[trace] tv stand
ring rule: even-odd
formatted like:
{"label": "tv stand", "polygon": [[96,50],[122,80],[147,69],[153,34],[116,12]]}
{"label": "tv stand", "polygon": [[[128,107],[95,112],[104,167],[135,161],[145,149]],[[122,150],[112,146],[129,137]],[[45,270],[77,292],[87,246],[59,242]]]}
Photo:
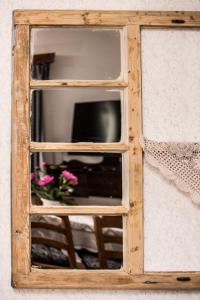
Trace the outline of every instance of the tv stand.
{"label": "tv stand", "polygon": [[79,183],[75,190],[74,196],[86,197],[93,196],[105,197],[122,198],[122,173],[121,169],[122,169],[120,158],[119,156],[113,157],[105,156],[103,162],[95,164],[91,163],[86,163],[76,160],[67,161],[63,161],[61,165],[64,168],[66,168],[77,176],[79,180]]}

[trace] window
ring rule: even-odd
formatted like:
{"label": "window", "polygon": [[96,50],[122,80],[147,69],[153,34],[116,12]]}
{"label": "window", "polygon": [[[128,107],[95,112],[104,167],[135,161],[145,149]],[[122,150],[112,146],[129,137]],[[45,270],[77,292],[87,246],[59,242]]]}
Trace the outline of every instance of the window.
{"label": "window", "polygon": [[[199,288],[200,273],[196,272],[175,272],[149,273],[144,271],[143,230],[142,165],[142,152],[139,142],[142,124],[141,115],[141,55],[140,38],[142,26],[189,28],[200,26],[200,13],[191,12],[173,12],[169,13],[151,12],[55,11],[27,11],[14,11],[15,36],[12,123],[12,269],[14,287],[35,288],[157,288]],[[49,176],[44,178],[41,184],[35,185],[35,177],[39,173],[48,171]],[[42,189],[49,182],[54,182],[51,189]],[[52,251],[54,256],[59,256],[59,263],[52,258]],[[40,252],[46,252],[45,258],[40,257]],[[49,236],[45,231],[54,232]]]}

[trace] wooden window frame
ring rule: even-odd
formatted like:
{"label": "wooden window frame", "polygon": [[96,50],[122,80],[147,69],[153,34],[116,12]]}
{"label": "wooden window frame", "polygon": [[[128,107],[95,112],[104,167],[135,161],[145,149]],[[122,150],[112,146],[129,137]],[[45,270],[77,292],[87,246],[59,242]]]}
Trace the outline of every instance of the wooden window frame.
{"label": "wooden window frame", "polygon": [[[141,27],[166,28],[200,28],[200,12],[175,12],[97,11],[67,11],[33,10],[15,10],[13,16],[13,22],[15,27],[14,62],[12,117],[12,286],[18,288],[71,288],[116,289],[200,289],[200,272],[144,272],[143,233],[143,209],[142,186],[142,151],[138,141],[141,131]],[[68,143],[38,143],[29,141],[30,124],[29,117],[29,98],[31,88],[70,87],[120,87],[128,89],[128,121],[129,141],[124,143],[99,144],[87,143],[76,144]],[[38,207],[30,205],[29,196],[29,151],[86,151],[119,152],[129,156],[129,180],[127,184],[129,191],[129,203],[114,207],[95,206],[91,207]],[[124,261],[123,268],[119,270],[46,270],[30,268],[30,227],[29,216],[35,214],[52,214],[61,215],[65,214],[72,215],[77,214],[124,215]],[[121,27],[127,34],[127,50],[128,71],[126,76],[121,80],[56,80],[41,81],[30,79],[30,28],[43,26],[106,26]]]}

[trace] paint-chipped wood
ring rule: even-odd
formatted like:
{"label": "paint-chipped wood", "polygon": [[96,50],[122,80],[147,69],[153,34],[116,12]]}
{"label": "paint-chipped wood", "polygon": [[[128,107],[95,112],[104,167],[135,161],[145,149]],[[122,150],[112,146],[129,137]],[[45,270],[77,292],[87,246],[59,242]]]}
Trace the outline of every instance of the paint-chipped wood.
{"label": "paint-chipped wood", "polygon": [[51,214],[58,215],[110,215],[125,215],[128,213],[128,209],[122,206],[57,206],[59,207],[54,206],[50,207],[44,206],[32,206],[29,212],[33,215],[39,215],[37,214],[47,215]]}
{"label": "paint-chipped wood", "polygon": [[129,114],[128,118],[129,132],[129,201],[129,212],[126,220],[125,221],[126,230],[125,237],[126,244],[125,251],[125,270],[131,274],[143,274],[143,204],[142,193],[142,151],[138,141],[141,134],[141,69],[140,62],[141,64],[140,51],[140,26],[130,25],[128,27],[128,76],[129,80],[128,91],[128,108]]}
{"label": "paint-chipped wood", "polygon": [[45,152],[50,152],[54,151],[59,152],[65,152],[69,151],[78,152],[113,152],[118,153],[123,152],[128,150],[128,145],[120,143],[47,143],[31,142],[30,147],[31,152],[36,152],[40,151]]}
{"label": "paint-chipped wood", "polygon": [[[200,12],[190,11],[192,12],[168,11],[164,12],[154,11],[105,11],[101,10],[97,11],[80,11],[76,10],[72,11],[58,10],[15,10],[14,13],[14,23],[17,24],[44,25],[96,25],[101,26],[107,25],[120,26],[129,25],[152,26],[189,27],[200,26]],[[179,20],[179,22],[175,22],[172,20]]]}
{"label": "paint-chipped wood", "polygon": [[[143,233],[142,172],[142,153],[138,139],[141,133],[141,69],[140,62],[141,58],[140,33],[141,26],[149,27],[194,28],[200,27],[200,12],[177,12],[95,11],[20,10],[16,10],[13,16],[16,27],[16,43],[14,47],[14,83],[13,87],[12,126],[12,274],[12,286],[20,288],[71,288],[116,289],[200,289],[200,272],[144,272]],[[123,142],[99,144],[91,143],[41,143],[29,142],[29,89],[52,88],[67,88],[71,86],[84,87],[91,86],[125,88],[123,104],[128,102],[128,123],[129,129],[122,133]],[[123,215],[124,225],[124,264],[122,270],[43,270],[30,268],[30,240],[29,217],[36,214],[51,214],[60,215],[67,214],[72,215],[77,214],[88,215]],[[90,152],[114,152],[123,153],[124,164],[123,177],[123,191],[127,189],[123,196],[123,206],[106,207],[102,206],[68,207],[55,207],[29,206],[29,151],[59,152],[63,151]],[[115,80],[51,80],[47,81],[29,80],[30,74],[29,54],[30,50],[29,39],[30,27],[55,26],[112,26],[123,30],[122,42],[123,74],[124,81],[119,78]],[[122,109],[122,122],[126,122],[126,109]],[[125,96],[128,88],[128,100]],[[129,142],[125,140],[129,134]],[[128,61],[128,69],[125,62]],[[125,200],[129,197],[129,203]]]}
{"label": "paint-chipped wood", "polygon": [[195,272],[183,272],[182,276],[186,278],[190,277],[190,281],[178,281],[177,279],[180,274],[176,272],[172,273],[166,272],[154,273],[150,273],[132,276],[121,270],[50,270],[32,269],[30,275],[15,275],[13,279],[13,286],[23,288],[31,287],[32,288],[76,288],[99,289],[170,289],[172,290],[177,289],[200,289],[200,274]]}
{"label": "paint-chipped wood", "polygon": [[53,88],[58,87],[62,88],[73,87],[124,87],[128,86],[128,83],[123,81],[115,80],[31,80],[30,85],[30,87],[34,89],[47,88]]}
{"label": "paint-chipped wood", "polygon": [[14,273],[28,274],[30,267],[29,234],[30,236],[29,227],[29,150],[28,152],[29,144],[29,27],[26,25],[18,25],[16,28],[16,43],[14,53],[14,80],[13,91],[12,114],[12,249],[13,263],[12,268]]}

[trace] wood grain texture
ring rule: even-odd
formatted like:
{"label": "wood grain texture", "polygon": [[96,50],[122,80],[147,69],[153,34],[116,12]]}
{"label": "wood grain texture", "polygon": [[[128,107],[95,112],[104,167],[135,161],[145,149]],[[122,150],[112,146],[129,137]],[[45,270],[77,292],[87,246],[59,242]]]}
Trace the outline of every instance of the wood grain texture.
{"label": "wood grain texture", "polygon": [[13,259],[12,264],[12,269],[13,273],[28,274],[30,267],[29,234],[30,236],[29,227],[29,149],[29,80],[29,27],[26,25],[16,25],[16,43],[14,51],[14,80],[13,91],[12,114],[12,255]]}
{"label": "wood grain texture", "polygon": [[196,26],[200,26],[200,12],[190,11],[192,12],[176,11],[168,11],[164,12],[154,11],[105,11],[101,10],[97,11],[88,11],[84,10],[82,11],[76,10],[70,11],[60,10],[15,10],[13,16],[15,24],[45,25],[105,25],[122,26],[130,24],[135,25],[152,26],[189,27]]}
{"label": "wood grain texture", "polygon": [[54,151],[59,152],[65,152],[69,151],[78,152],[111,152],[120,153],[128,150],[128,145],[120,143],[45,143],[31,142],[30,147],[31,152],[35,152],[39,151],[46,152],[50,152]]}
{"label": "wood grain texture", "polygon": [[126,215],[128,211],[127,208],[120,206],[56,206],[51,207],[39,206],[31,206],[30,211],[31,214],[34,215],[40,214],[45,215],[53,214],[56,215],[110,215]]}
{"label": "wood grain texture", "polygon": [[125,268],[129,274],[139,274],[143,273],[143,259],[143,220],[142,177],[142,150],[139,143],[139,138],[141,134],[141,84],[140,47],[140,26],[130,25],[128,27],[128,73],[129,79],[128,94],[129,118],[128,116],[129,132],[129,207],[130,207],[128,215],[125,219],[126,236],[124,242],[126,243],[125,252]]}
{"label": "wood grain texture", "polygon": [[63,88],[68,87],[125,87],[129,84],[127,82],[119,80],[31,80],[30,82],[30,86],[32,89],[47,88],[52,88],[59,87]]}
{"label": "wood grain texture", "polygon": [[[12,120],[12,222],[12,254],[13,258],[12,267],[12,287],[27,288],[77,288],[122,289],[200,289],[200,272],[176,272],[144,273],[143,262],[143,218],[142,185],[142,153],[138,138],[141,133],[141,101],[140,30],[141,26],[151,27],[192,28],[200,27],[200,12],[173,12],[95,11],[18,10],[14,12],[14,21],[16,25],[16,45],[14,51],[14,74]],[[30,88],[59,88],[73,86],[85,87],[89,86],[116,87],[128,87],[128,99],[129,115],[128,119],[129,131],[129,144],[113,143],[109,144],[81,143],[76,144],[64,143],[29,143],[29,52],[30,48],[29,41],[29,25],[38,26],[54,25],[58,26],[73,25],[87,26],[91,25],[116,27],[123,26],[123,56],[126,61],[126,29],[128,33],[128,83],[125,75],[125,81],[118,80],[114,81],[88,81],[64,80],[42,81],[30,80]],[[86,207],[52,207],[32,206],[29,211],[29,150],[33,152],[40,151],[49,152],[53,151],[100,152],[124,152],[123,157],[129,153],[129,178],[124,187],[129,190],[129,205],[108,207],[101,206]],[[30,243],[29,214],[80,215],[123,215],[125,229],[124,240],[124,264],[123,269],[118,271],[114,270],[48,270],[30,269]],[[124,71],[126,76],[126,67],[124,63]]]}
{"label": "wood grain texture", "polygon": [[170,272],[162,273],[148,273],[141,275],[136,275],[132,276],[121,270],[83,270],[52,270],[32,269],[30,275],[20,275],[18,274],[14,275],[12,283],[13,287],[24,288],[30,287],[31,288],[78,288],[101,289],[200,289],[200,273],[191,272],[181,273],[168,273]]}

